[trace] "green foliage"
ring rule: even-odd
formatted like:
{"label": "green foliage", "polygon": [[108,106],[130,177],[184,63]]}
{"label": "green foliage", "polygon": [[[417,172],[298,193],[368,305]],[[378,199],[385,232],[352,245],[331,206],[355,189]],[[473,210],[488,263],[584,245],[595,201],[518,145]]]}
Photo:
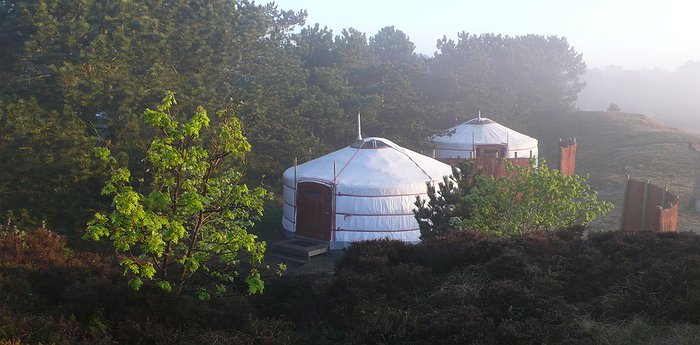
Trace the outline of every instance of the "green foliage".
{"label": "green foliage", "polygon": [[606,214],[614,207],[611,203],[597,200],[597,193],[591,190],[589,185],[585,184],[587,177],[562,175],[558,170],[549,169],[544,161],[540,161],[539,165],[535,168],[508,166],[507,177],[497,179],[481,176],[477,178],[476,186],[466,198],[473,206],[471,216],[463,219],[455,225],[461,229],[471,229],[498,236],[507,236],[515,234],[542,230],[547,231],[563,229],[578,225],[586,226],[597,217]]}
{"label": "green foliage", "polygon": [[563,175],[557,170],[549,169],[543,159],[536,168],[514,166],[506,164],[507,177],[496,179],[490,176],[481,176],[473,167],[472,162],[465,162],[460,165],[461,170],[453,168],[453,175],[439,183],[437,191],[434,186],[428,185],[428,200],[417,198],[414,213],[420,227],[422,239],[428,239],[452,234],[457,231],[476,230],[488,235],[507,236],[526,232],[559,230],[578,225],[586,226],[597,217],[606,214],[614,207],[611,203],[597,200],[597,193],[591,190],[584,177]]}
{"label": "green foliage", "polygon": [[[210,121],[205,110],[199,107],[193,117],[180,124],[170,112],[176,100],[170,91],[156,110],[148,109],[144,112],[144,120],[158,132],[146,151],[148,181],[133,181],[129,168],[119,167],[107,148],[95,148],[95,154],[108,168],[109,176],[102,190],[103,195],[113,195],[111,214],[97,213],[89,223],[84,238],[94,240],[108,238],[118,252],[124,254],[121,264],[129,275],[134,277],[128,284],[137,291],[143,284],[142,279],[156,281],[161,290],[170,291],[175,283],[177,293],[181,293],[194,274],[205,274],[228,282],[230,276],[238,274],[236,270],[244,258],[248,264],[259,264],[262,260],[266,245],[246,230],[262,215],[263,203],[269,194],[262,188],[249,189],[242,181],[240,166],[251,146],[243,134],[241,125],[232,107],[218,112],[217,127],[209,127]],[[253,268],[247,279],[252,294],[262,292],[262,281],[258,272]],[[200,286],[197,295],[206,300],[210,294],[205,286]]]}
{"label": "green foliage", "polygon": [[264,285],[259,272],[251,272],[253,273],[246,278],[246,283],[248,284],[249,288],[248,290],[249,294],[263,293]]}
{"label": "green foliage", "polygon": [[90,154],[90,150],[95,143],[94,138],[88,135],[87,126],[74,114],[46,110],[35,100],[26,101],[14,99],[6,104],[0,100],[0,170],[2,174],[0,181],[0,212],[4,213],[12,210],[20,214],[24,208],[31,217],[40,217],[52,225],[73,225],[93,212],[98,203],[98,198],[91,193],[91,189],[97,164]]}
{"label": "green foliage", "polygon": [[438,183],[438,189],[436,190],[435,186],[429,183],[427,185],[427,200],[416,197],[414,215],[419,225],[422,240],[446,235],[451,232],[456,223],[470,217],[473,207],[470,201],[467,197],[476,184],[476,173],[472,161],[465,161],[459,165],[459,168],[453,167],[451,176],[447,176],[443,177],[443,181]]}
{"label": "green foliage", "polygon": [[[302,154],[290,144],[296,140],[307,146],[311,143],[306,134],[298,131],[304,124],[298,120],[290,101],[296,99],[299,86],[305,79],[297,58],[284,48],[290,29],[304,22],[305,12],[283,11],[273,4],[261,5],[246,0],[204,1],[168,1],[167,6],[159,0],[106,2],[94,0],[77,1],[49,0],[45,1],[0,1],[0,40],[10,45],[0,53],[0,101],[11,96],[23,99],[35,98],[45,109],[61,111],[67,109],[84,121],[100,127],[102,136],[128,155],[130,166],[135,175],[140,174],[140,148],[149,142],[148,131],[139,119],[142,110],[159,99],[168,88],[181,95],[180,104],[189,113],[200,103],[222,108],[230,98],[247,100],[239,112],[256,144],[265,141],[264,135],[282,139],[286,145],[271,146],[266,152],[275,156],[280,146],[288,146],[293,153],[283,153],[271,160],[264,156],[259,160],[268,164],[289,160],[280,158]],[[95,117],[98,112],[105,115],[101,120]],[[262,162],[260,168],[268,168]]]}

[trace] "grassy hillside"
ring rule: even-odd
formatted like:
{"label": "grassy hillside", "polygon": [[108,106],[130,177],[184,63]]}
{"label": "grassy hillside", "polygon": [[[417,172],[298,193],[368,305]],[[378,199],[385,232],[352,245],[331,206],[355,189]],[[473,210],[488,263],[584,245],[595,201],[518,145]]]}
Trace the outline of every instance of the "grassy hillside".
{"label": "grassy hillside", "polygon": [[556,166],[558,159],[558,138],[576,137],[578,142],[577,157],[577,174],[590,174],[590,185],[599,192],[600,198],[613,202],[616,208],[609,215],[598,220],[591,228],[598,230],[615,230],[619,228],[626,178],[627,173],[637,180],[647,180],[659,186],[667,186],[671,192],[679,194],[681,199],[680,231],[698,231],[700,227],[700,216],[691,210],[688,202],[692,192],[695,170],[688,148],[687,142],[700,142],[700,135],[679,129],[665,127],[643,115],[618,112],[579,112],[541,114],[533,116],[524,132],[540,140],[540,155],[550,162],[550,166]]}

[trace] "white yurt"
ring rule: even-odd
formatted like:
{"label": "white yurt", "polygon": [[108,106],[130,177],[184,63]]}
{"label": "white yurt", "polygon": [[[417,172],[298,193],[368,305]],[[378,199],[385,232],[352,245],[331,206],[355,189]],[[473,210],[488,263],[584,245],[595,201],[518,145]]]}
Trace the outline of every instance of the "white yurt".
{"label": "white yurt", "polygon": [[434,144],[434,157],[441,160],[470,159],[484,155],[508,158],[530,158],[538,156],[538,140],[504,126],[490,119],[480,116],[448,129],[442,133],[427,138]]}
{"label": "white yurt", "polygon": [[419,241],[420,231],[413,213],[416,196],[426,197],[426,182],[436,183],[452,173],[450,166],[418,153],[405,149],[386,139],[372,137],[358,140],[355,144],[286,170],[283,174],[284,204],[282,224],[288,238],[293,236],[328,241],[331,249],[345,248],[353,242],[385,238],[413,242]]}

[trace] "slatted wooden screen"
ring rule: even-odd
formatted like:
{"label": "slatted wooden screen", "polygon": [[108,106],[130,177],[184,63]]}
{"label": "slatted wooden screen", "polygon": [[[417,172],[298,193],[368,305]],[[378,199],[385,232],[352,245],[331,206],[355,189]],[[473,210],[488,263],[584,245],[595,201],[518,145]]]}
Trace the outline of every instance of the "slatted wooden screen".
{"label": "slatted wooden screen", "polygon": [[623,209],[623,217],[620,229],[624,231],[641,231],[664,232],[677,232],[679,204],[679,197],[665,189],[649,183],[628,178]]}

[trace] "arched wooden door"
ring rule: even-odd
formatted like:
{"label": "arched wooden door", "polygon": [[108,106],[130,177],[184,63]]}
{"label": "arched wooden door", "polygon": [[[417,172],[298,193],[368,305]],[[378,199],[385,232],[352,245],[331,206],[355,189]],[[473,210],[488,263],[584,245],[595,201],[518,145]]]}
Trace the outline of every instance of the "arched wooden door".
{"label": "arched wooden door", "polygon": [[332,190],[330,186],[325,185],[313,182],[299,182],[297,186],[297,211],[296,235],[320,240],[329,241],[332,227],[333,208],[332,201]]}

